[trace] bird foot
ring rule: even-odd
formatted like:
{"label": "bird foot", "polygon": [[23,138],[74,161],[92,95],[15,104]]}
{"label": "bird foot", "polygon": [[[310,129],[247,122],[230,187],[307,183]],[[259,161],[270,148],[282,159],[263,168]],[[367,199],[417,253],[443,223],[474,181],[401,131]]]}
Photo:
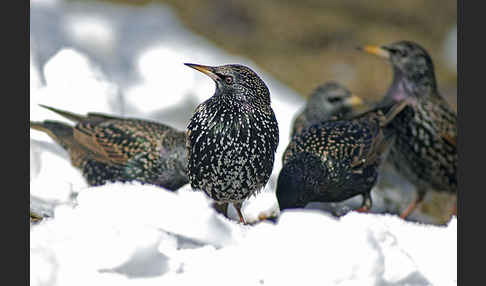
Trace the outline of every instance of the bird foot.
{"label": "bird foot", "polygon": [[243,214],[241,210],[242,204],[241,202],[237,203],[233,203],[233,205],[235,208],[239,217],[240,223],[245,224],[246,224],[246,222],[244,218]]}
{"label": "bird foot", "polygon": [[363,206],[355,210],[356,212],[365,213],[369,212],[370,208],[367,206]]}
{"label": "bird foot", "polygon": [[239,223],[243,224],[247,224],[245,220],[242,216],[240,216],[239,221]]}
{"label": "bird foot", "polygon": [[405,220],[410,214],[413,210],[413,208],[412,210],[409,206],[409,208],[400,214],[400,218],[404,219]]}
{"label": "bird foot", "polygon": [[404,220],[415,210],[417,206],[422,200],[416,200],[409,205],[405,211],[400,214],[400,218],[404,219]]}

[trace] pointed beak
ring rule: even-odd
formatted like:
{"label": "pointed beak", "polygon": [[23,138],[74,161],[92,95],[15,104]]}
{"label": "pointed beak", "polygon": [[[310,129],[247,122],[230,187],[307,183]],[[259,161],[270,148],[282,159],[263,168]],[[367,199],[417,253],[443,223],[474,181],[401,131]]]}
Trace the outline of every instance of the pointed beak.
{"label": "pointed beak", "polygon": [[359,107],[365,104],[364,100],[362,99],[358,96],[353,94],[352,96],[346,99],[346,104],[347,104],[354,108]]}
{"label": "pointed beak", "polygon": [[364,45],[366,46],[358,47],[358,49],[368,53],[371,54],[384,58],[389,59],[390,57],[390,52],[385,49],[382,47],[370,45]]}
{"label": "pointed beak", "polygon": [[212,71],[214,70],[213,67],[201,65],[188,63],[184,63],[184,65],[188,66],[201,72],[205,74],[214,80],[218,80],[220,78]]}

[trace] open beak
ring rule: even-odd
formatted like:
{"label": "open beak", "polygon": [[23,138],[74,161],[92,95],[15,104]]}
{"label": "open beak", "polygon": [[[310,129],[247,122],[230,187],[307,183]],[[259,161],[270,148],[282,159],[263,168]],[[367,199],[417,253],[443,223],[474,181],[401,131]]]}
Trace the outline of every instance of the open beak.
{"label": "open beak", "polygon": [[368,53],[373,54],[380,57],[388,59],[390,58],[390,54],[389,51],[388,51],[382,47],[370,45],[366,45],[362,47],[358,47],[358,49]]}
{"label": "open beak", "polygon": [[354,108],[362,106],[362,105],[366,103],[358,96],[353,94],[352,96],[346,99],[346,104],[347,104]]}
{"label": "open beak", "polygon": [[184,65],[188,66],[201,72],[205,74],[214,80],[218,80],[220,78],[213,72],[213,68],[209,66],[199,65],[198,64],[184,63]]}

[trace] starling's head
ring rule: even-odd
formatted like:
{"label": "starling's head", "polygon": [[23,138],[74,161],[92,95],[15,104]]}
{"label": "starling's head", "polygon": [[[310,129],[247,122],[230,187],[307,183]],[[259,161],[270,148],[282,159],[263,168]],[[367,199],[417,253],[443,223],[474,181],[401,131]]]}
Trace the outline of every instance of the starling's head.
{"label": "starling's head", "polygon": [[222,94],[235,97],[231,99],[242,101],[246,101],[258,103],[262,103],[270,105],[270,93],[268,88],[264,82],[254,71],[247,67],[242,65],[234,64],[219,66],[206,66],[186,63],[186,65],[199,71],[207,75],[215,81],[216,85],[216,94]]}
{"label": "starling's head", "polygon": [[377,46],[365,46],[360,48],[366,52],[388,59],[391,63],[394,69],[394,77],[406,79],[409,83],[425,87],[429,87],[436,88],[434,69],[433,63],[431,58],[425,49],[416,43],[408,41],[400,41],[379,47]]}
{"label": "starling's head", "polygon": [[353,94],[343,86],[335,82],[328,82],[317,87],[311,94],[306,105],[306,112],[329,116],[344,116],[348,114],[358,107],[364,104],[363,100],[359,97]]}
{"label": "starling's head", "polygon": [[294,208],[303,208],[315,197],[323,177],[327,174],[318,157],[308,153],[299,153],[298,155],[285,163],[278,177],[276,194],[279,205],[281,211],[285,209]]}

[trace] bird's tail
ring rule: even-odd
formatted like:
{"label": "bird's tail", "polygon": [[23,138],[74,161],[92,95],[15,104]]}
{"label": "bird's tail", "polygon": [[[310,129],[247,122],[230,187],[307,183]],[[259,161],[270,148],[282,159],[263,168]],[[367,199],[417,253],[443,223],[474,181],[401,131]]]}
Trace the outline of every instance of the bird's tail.
{"label": "bird's tail", "polygon": [[61,110],[56,108],[40,104],[38,105],[58,114],[72,121],[77,122],[84,121],[88,119],[88,117],[70,112]]}
{"label": "bird's tail", "polygon": [[75,122],[89,122],[93,124],[96,124],[102,122],[106,120],[123,120],[123,118],[109,115],[95,112],[91,112],[84,115],[77,114],[52,107],[40,104],[38,105],[40,106],[47,109],[68,119]]}

